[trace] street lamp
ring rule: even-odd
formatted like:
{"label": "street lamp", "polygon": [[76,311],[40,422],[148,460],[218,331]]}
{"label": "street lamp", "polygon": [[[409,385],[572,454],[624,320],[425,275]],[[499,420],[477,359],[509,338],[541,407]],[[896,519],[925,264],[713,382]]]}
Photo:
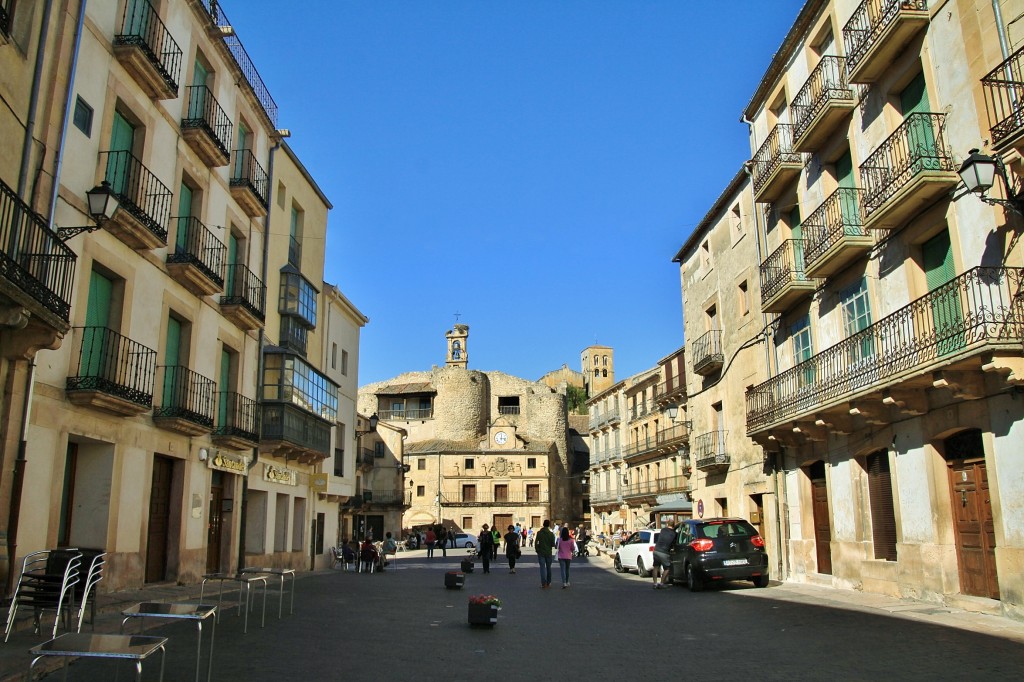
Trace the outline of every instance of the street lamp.
{"label": "street lamp", "polygon": [[[977,149],[971,149],[969,154],[957,172],[968,191],[989,205],[999,205],[1024,217],[1024,193],[1015,190],[1008,177],[1005,166],[1000,157],[983,154]],[[1008,199],[1000,199],[985,195],[994,186],[996,174],[1002,179]]]}
{"label": "street lamp", "polygon": [[97,186],[87,192],[87,199],[89,215],[95,221],[95,225],[58,228],[57,235],[60,241],[65,242],[82,232],[91,232],[100,228],[107,220],[111,219],[119,207],[119,199],[105,179]]}

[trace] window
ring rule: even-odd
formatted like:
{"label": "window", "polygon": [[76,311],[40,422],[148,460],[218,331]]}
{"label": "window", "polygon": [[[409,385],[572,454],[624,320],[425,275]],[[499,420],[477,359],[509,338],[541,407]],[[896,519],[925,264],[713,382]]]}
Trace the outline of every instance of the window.
{"label": "window", "polygon": [[348,372],[348,362],[349,356],[348,351],[342,349],[342,360],[341,371],[342,375],[347,376]]}
{"label": "window", "polygon": [[[795,365],[810,359],[813,354],[812,340],[809,315],[804,315],[790,326],[790,334],[793,344],[793,360]],[[809,366],[800,373],[800,381],[803,386],[813,383],[815,375],[814,366]]]}
{"label": "window", "polygon": [[[841,306],[843,313],[843,329],[845,338],[849,338],[866,329],[871,325],[870,305],[865,278],[861,278],[859,282],[841,292]],[[859,342],[850,347],[850,353],[849,362],[853,365],[873,356],[873,345],[871,335],[864,335]]]}
{"label": "window", "polygon": [[307,327],[312,328],[317,325],[317,299],[318,293],[315,287],[304,278],[300,273],[286,266],[282,269],[279,294],[279,314],[299,316]]}
{"label": "window", "polygon": [[736,240],[743,236],[741,213],[739,204],[737,203],[732,208],[729,216],[732,227],[732,231]]}
{"label": "window", "polygon": [[416,493],[417,497],[424,497],[425,495],[425,486],[421,485],[420,485],[416,487]]}
{"label": "window", "polygon": [[541,526],[541,517],[539,516],[531,516],[531,527],[538,528]]}
{"label": "window", "polygon": [[720,511],[720,515],[723,517],[729,517],[728,502],[727,498],[716,498],[716,503]]}
{"label": "window", "polygon": [[508,488],[508,484],[496,484],[494,487],[494,502],[509,502]]}
{"label": "window", "polygon": [[425,470],[426,468],[426,459],[424,458],[418,458],[417,461],[417,470]]}
{"label": "window", "polygon": [[338,448],[335,448],[334,453],[333,467],[334,475],[339,477],[344,476],[344,450],[343,446]]}
{"label": "window", "polygon": [[93,109],[79,96],[76,100],[73,117],[73,124],[82,131],[87,137],[91,137],[91,132],[93,117]]}
{"label": "window", "polygon": [[473,528],[473,516],[463,516],[462,519],[462,528],[466,530]]}
{"label": "window", "polygon": [[607,377],[608,375],[608,371],[607,369],[603,369],[602,372],[602,377]]}
{"label": "window", "polygon": [[288,263],[298,268],[301,267],[301,241],[304,212],[299,207],[292,205],[290,215]]}
{"label": "window", "polygon": [[289,402],[328,421],[335,421],[337,417],[338,398],[336,385],[309,365],[301,358],[289,354],[266,352],[265,358],[262,393],[264,401]]}
{"label": "window", "polygon": [[701,246],[701,261],[702,265],[705,270],[710,270],[712,266],[711,263],[711,255],[709,241],[705,240]]}
{"label": "window", "polygon": [[741,315],[747,315],[749,312],[749,300],[748,285],[746,279],[740,283],[738,288],[739,292],[738,298]]}
{"label": "window", "polygon": [[331,368],[336,370],[337,366],[337,344],[332,342],[331,347]]}
{"label": "window", "polygon": [[526,489],[526,502],[540,502],[540,484],[527,484]]}
{"label": "window", "polygon": [[874,544],[874,558],[889,561],[897,561],[896,545],[897,540],[891,477],[888,454],[884,449],[868,456],[866,464],[867,468],[873,544]]}
{"label": "window", "polygon": [[464,461],[464,466],[467,471],[470,470],[474,469],[474,459],[472,458],[466,458]]}
{"label": "window", "polygon": [[383,458],[385,455],[385,444],[381,441],[374,441],[374,458]]}
{"label": "window", "polygon": [[462,502],[476,502],[476,485],[472,484],[464,484],[462,487]]}
{"label": "window", "polygon": [[605,366],[609,365],[608,364],[608,357],[607,355],[603,355],[602,358],[602,364]]}
{"label": "window", "polygon": [[537,468],[537,459],[532,457],[527,459],[527,468],[529,469],[533,469]]}
{"label": "window", "polygon": [[520,414],[520,400],[519,396],[503,396],[498,398],[498,408],[499,414],[512,414],[510,415]]}

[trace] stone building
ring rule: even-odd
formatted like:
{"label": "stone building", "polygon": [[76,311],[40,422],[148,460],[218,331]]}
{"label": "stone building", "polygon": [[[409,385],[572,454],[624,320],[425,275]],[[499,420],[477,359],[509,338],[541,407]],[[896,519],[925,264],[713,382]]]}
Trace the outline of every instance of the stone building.
{"label": "stone building", "polygon": [[[572,521],[570,495],[571,460],[565,396],[541,383],[514,377],[501,372],[474,370],[451,364],[428,371],[411,372],[359,388],[359,411],[363,414],[377,414],[382,423],[405,429],[404,462],[409,467],[404,486],[411,495],[403,524],[408,529],[439,523],[475,534],[484,523],[502,528],[515,523],[538,527],[544,519]],[[456,334],[448,333],[448,361],[464,361],[469,326],[456,325]],[[454,342],[459,341],[463,357],[454,357]]]}

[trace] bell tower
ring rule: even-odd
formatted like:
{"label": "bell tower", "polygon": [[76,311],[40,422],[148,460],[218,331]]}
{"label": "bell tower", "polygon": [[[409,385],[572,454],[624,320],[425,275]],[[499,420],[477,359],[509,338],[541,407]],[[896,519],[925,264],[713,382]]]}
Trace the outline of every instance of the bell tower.
{"label": "bell tower", "polygon": [[447,352],[446,367],[456,367],[467,368],[468,364],[468,356],[467,345],[469,329],[468,325],[458,323],[454,325],[453,329],[446,332],[447,344]]}

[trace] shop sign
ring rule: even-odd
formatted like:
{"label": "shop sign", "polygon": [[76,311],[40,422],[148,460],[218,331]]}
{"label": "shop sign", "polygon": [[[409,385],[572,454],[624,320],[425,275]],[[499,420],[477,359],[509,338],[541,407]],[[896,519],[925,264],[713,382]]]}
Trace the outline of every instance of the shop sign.
{"label": "shop sign", "polygon": [[326,473],[318,473],[311,476],[310,481],[310,488],[315,492],[327,492],[328,486],[328,477]]}
{"label": "shop sign", "polygon": [[297,486],[297,473],[286,468],[270,464],[265,464],[263,477],[265,481],[286,485]]}
{"label": "shop sign", "polygon": [[247,462],[245,457],[217,451],[215,455],[207,460],[209,469],[210,468],[238,475],[247,475]]}

